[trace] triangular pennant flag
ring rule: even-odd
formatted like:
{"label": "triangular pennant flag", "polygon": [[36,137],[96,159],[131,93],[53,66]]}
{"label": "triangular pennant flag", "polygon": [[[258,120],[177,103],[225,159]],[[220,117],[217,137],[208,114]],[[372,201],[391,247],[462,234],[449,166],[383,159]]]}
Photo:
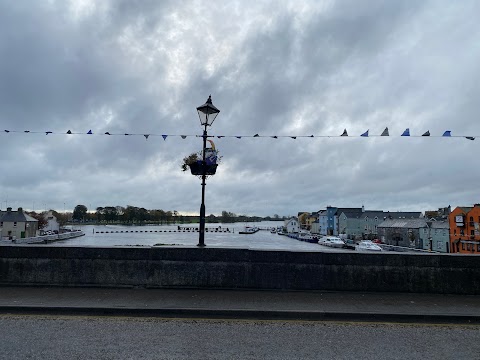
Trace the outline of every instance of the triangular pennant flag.
{"label": "triangular pennant flag", "polygon": [[71,130],[68,130],[66,134],[72,134]]}
{"label": "triangular pennant flag", "polygon": [[146,139],[147,140],[148,140],[149,134],[144,134],[144,136]]}
{"label": "triangular pennant flag", "polygon": [[112,135],[108,132],[105,132],[105,135]]}
{"label": "triangular pennant flag", "polygon": [[8,130],[7,130],[3,130],[7,133],[11,132]]}
{"label": "triangular pennant flag", "polygon": [[241,136],[236,136],[237,139],[241,139]]}
{"label": "triangular pennant flag", "polygon": [[29,130],[25,130],[24,133],[30,133],[30,131]]}
{"label": "triangular pennant flag", "polygon": [[181,135],[182,140],[183,139],[186,139],[187,136],[185,135]]}
{"label": "triangular pennant flag", "polygon": [[162,135],[162,136],[165,141],[168,135]]}
{"label": "triangular pennant flag", "polygon": [[218,139],[225,137],[223,136],[217,136],[217,138],[220,138]]}
{"label": "triangular pennant flag", "polygon": [[430,136],[430,132],[428,131],[427,131],[423,134],[421,135],[423,136]]}
{"label": "triangular pennant flag", "polygon": [[46,131],[46,135],[51,134],[53,132],[51,131]]}
{"label": "triangular pennant flag", "polygon": [[364,137],[368,137],[369,136],[368,132],[369,134],[369,130],[367,130],[367,131],[360,135],[360,136]]}
{"label": "triangular pennant flag", "polygon": [[128,136],[131,134],[126,133],[123,135]]}
{"label": "triangular pennant flag", "polygon": [[347,130],[345,128],[343,132],[341,135],[342,136],[348,136]]}
{"label": "triangular pennant flag", "polygon": [[291,136],[292,139],[296,139],[298,137],[294,136]]}
{"label": "triangular pennant flag", "polygon": [[450,137],[451,135],[451,131],[445,131],[442,136],[445,137]]}
{"label": "triangular pennant flag", "polygon": [[387,126],[381,134],[381,136],[389,136],[389,131]]}
{"label": "triangular pennant flag", "polygon": [[466,139],[473,140],[471,141],[475,140],[475,137],[471,137],[467,136]]}
{"label": "triangular pennant flag", "polygon": [[402,134],[401,136],[410,136],[409,128],[407,128]]}
{"label": "triangular pennant flag", "polygon": [[313,138],[315,136],[313,135],[309,136]]}
{"label": "triangular pennant flag", "polygon": [[92,131],[93,130],[90,130],[86,133],[89,134],[93,134]]}
{"label": "triangular pennant flag", "polygon": [[253,136],[254,137],[259,137],[259,134],[258,133]]}
{"label": "triangular pennant flag", "polygon": [[279,137],[275,136],[272,136],[272,138],[277,139]]}

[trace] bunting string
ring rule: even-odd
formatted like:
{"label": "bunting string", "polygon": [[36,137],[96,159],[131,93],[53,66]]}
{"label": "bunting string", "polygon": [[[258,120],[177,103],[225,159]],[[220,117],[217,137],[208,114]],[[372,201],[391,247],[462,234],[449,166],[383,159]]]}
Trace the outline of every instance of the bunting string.
{"label": "bunting string", "polygon": [[[203,137],[203,135],[193,134],[185,134],[181,135],[175,134],[136,133],[122,133],[100,132],[95,132],[90,129],[86,132],[74,132],[70,130],[63,132],[48,131],[12,130],[5,129],[3,134],[34,134],[57,135],[92,135],[115,136],[143,136],[147,140],[151,137],[162,137],[165,142],[168,137],[178,137],[185,139],[188,137]],[[347,137],[351,138],[360,137],[391,137],[388,127],[386,127],[380,135],[370,134],[368,129],[359,135],[349,135],[346,128],[340,135],[261,135],[257,133],[253,135],[208,135],[209,138],[235,138],[239,139],[246,138],[274,138],[272,139],[287,138],[295,139],[300,138],[330,138]],[[448,130],[444,131],[442,135],[431,135],[430,131],[427,131],[420,135],[412,135],[409,128],[406,128],[400,136],[403,137],[440,138],[464,138],[472,141],[480,136],[474,135],[452,135],[452,131]]]}

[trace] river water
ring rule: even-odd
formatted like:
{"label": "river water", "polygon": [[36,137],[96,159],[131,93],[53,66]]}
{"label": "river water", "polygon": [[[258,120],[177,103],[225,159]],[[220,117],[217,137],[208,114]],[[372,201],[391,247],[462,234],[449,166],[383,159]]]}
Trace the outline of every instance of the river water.
{"label": "river water", "polygon": [[[186,246],[190,247],[198,244],[198,232],[175,232],[179,226],[198,227],[198,224],[173,224],[169,225],[123,226],[119,225],[91,225],[75,226],[85,232],[85,236],[68,240],[51,243],[50,246],[71,246],[94,247],[117,246]],[[245,223],[235,223],[231,224],[206,224],[206,228],[215,228],[219,226],[223,228],[229,228],[231,232],[205,232],[205,244],[210,247],[251,249],[264,250],[315,251],[346,251],[341,249],[333,249],[316,244],[308,243],[277,234],[273,234],[269,231],[261,230],[254,234],[238,234],[245,229]],[[259,222],[257,223],[250,223],[246,225],[262,228],[268,228],[280,226],[283,222]]]}

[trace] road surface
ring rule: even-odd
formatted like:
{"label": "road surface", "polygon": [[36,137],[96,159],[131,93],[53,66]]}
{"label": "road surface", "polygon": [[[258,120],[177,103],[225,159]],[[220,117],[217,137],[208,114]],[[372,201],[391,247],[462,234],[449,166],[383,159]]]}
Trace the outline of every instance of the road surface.
{"label": "road surface", "polygon": [[118,317],[31,315],[6,315],[0,315],[0,359],[223,359],[413,359],[456,359],[480,359],[480,327],[472,325],[447,325],[363,323],[329,322],[181,319]]}

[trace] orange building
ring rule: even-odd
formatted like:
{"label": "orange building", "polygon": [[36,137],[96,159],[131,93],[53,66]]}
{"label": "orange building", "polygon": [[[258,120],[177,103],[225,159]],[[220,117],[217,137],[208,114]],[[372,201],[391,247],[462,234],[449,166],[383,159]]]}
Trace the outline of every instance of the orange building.
{"label": "orange building", "polygon": [[480,254],[480,204],[475,204],[474,207],[457,207],[449,214],[450,236],[450,252],[453,253],[476,254]]}

